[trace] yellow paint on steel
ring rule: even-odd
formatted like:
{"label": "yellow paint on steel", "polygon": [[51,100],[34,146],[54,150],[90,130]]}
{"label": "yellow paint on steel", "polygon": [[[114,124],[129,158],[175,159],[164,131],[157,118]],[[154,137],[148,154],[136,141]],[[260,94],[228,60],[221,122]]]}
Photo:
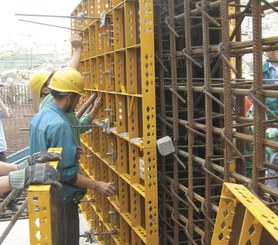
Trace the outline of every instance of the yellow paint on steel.
{"label": "yellow paint on steel", "polygon": [[[51,185],[31,185],[28,189],[27,193],[28,207],[29,222],[30,244],[32,245],[43,244],[48,245],[52,245],[53,241],[52,236],[56,236],[59,234],[52,234],[52,224],[53,226],[52,220],[56,218],[51,216],[51,209],[56,208],[51,206],[51,202],[53,194],[51,191]],[[51,148],[47,151],[51,152],[55,152],[61,154],[62,152],[62,148]],[[57,168],[58,163],[57,161],[49,162],[50,166],[51,165],[55,168]]]}
{"label": "yellow paint on steel", "polygon": [[[93,228],[97,232],[108,231],[115,228],[119,234],[110,236],[98,236],[97,239],[104,244],[159,244],[158,233],[158,212],[157,181],[156,130],[155,91],[155,75],[153,13],[153,1],[129,1],[113,0],[109,2],[102,2],[97,0],[83,1],[79,4],[85,12],[84,6],[88,6],[87,14],[93,11],[99,15],[104,9],[106,13],[106,21],[103,27],[99,27],[99,21],[93,21],[87,26],[83,26],[85,33],[83,40],[89,47],[85,46],[86,54],[81,61],[81,68],[85,75],[87,97],[94,90],[102,96],[102,103],[95,123],[100,124],[105,118],[109,118],[112,128],[110,134],[104,133],[101,128],[93,128],[91,133],[83,134],[81,141],[88,157],[80,157],[82,171],[88,176],[98,180],[114,182],[117,189],[117,195],[111,198],[103,197],[95,191],[87,192],[86,199],[95,198],[95,203],[82,204],[82,211],[87,219],[91,218],[97,222]],[[114,210],[119,218],[115,220],[108,213]]]}
{"label": "yellow paint on steel", "polygon": [[[242,185],[230,183],[224,183],[222,189],[221,197],[212,239],[212,244],[259,244],[260,239],[264,239],[261,235],[264,228],[270,235],[274,241],[278,242],[278,216],[266,206],[253,194],[244,186]],[[244,219],[241,217],[244,211]],[[236,230],[241,227],[240,231]]]}

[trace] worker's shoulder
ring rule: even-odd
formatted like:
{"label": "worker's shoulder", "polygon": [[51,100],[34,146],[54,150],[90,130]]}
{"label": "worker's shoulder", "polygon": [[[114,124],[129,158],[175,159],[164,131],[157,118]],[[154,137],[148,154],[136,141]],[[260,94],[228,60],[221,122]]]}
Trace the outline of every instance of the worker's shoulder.
{"label": "worker's shoulder", "polygon": [[40,111],[33,117],[32,122],[34,123],[38,123],[40,122],[46,125],[48,124],[51,125],[56,125],[60,124],[64,125],[67,124],[67,123],[63,117],[63,116],[58,113],[50,108],[48,107]]}

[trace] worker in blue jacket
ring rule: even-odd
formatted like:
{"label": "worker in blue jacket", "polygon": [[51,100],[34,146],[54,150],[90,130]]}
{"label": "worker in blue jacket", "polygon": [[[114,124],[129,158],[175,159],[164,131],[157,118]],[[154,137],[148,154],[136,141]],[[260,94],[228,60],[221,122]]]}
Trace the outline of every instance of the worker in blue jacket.
{"label": "worker in blue jacket", "polygon": [[[34,101],[40,100],[39,110],[42,110],[50,105],[53,101],[53,97],[50,92],[51,91],[48,86],[52,78],[56,71],[56,70],[50,71],[42,70],[38,70],[34,72],[30,78],[29,85],[31,92],[32,92]],[[89,130],[89,127],[85,127],[90,125],[97,114],[100,104],[100,98],[96,98],[94,105],[90,112],[86,114],[80,119],[75,117],[75,112],[67,113],[66,112],[66,116],[70,122],[72,126],[80,126],[73,129],[74,138],[78,146],[79,152],[81,155],[84,151],[80,145],[80,134],[85,132]],[[68,66],[78,70],[80,65],[80,61],[82,54],[83,47],[82,44],[82,37],[79,33],[75,33],[72,37],[71,42],[73,53],[72,57]],[[34,109],[37,111],[37,108]]]}
{"label": "worker in blue jacket", "polygon": [[62,147],[62,159],[59,163],[57,169],[61,177],[61,182],[63,187],[64,209],[64,218],[63,223],[65,227],[65,236],[64,241],[66,245],[79,245],[79,227],[78,204],[79,200],[85,195],[87,187],[106,196],[111,196],[115,194],[115,186],[111,183],[99,181],[86,177],[82,175],[78,161],[78,146],[74,139],[71,125],[65,114],[74,111],[79,101],[80,97],[84,95],[84,85],[81,74],[73,68],[64,68],[54,74],[49,86],[54,100],[50,105],[32,118],[30,128],[30,149],[31,153],[39,151],[47,151],[48,148],[57,147]]}

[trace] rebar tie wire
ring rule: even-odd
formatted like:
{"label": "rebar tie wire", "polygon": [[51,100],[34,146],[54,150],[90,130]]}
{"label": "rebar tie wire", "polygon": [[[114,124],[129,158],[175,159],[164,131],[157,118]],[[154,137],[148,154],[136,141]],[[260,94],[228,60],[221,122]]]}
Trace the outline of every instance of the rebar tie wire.
{"label": "rebar tie wire", "polygon": [[187,168],[184,164],[174,152],[173,155],[174,157],[180,165],[186,170]]}
{"label": "rebar tie wire", "polygon": [[172,88],[172,84],[169,88],[169,89],[173,94],[177,96],[180,101],[185,104],[186,104],[186,103],[185,99],[181,98],[183,97],[179,95],[177,91]]}
{"label": "rebar tie wire", "polygon": [[221,130],[221,135],[224,140],[226,140],[226,141],[237,153],[241,160],[245,163],[246,161],[244,157],[234,144],[231,142],[225,134],[225,128],[223,128],[222,132]]}
{"label": "rebar tie wire", "polygon": [[186,200],[184,200],[175,192],[173,188],[173,183],[174,185],[173,180],[170,186],[170,189],[173,196],[175,197],[186,206],[188,207],[188,203],[186,202],[184,201]]}
{"label": "rebar tie wire", "polygon": [[207,17],[207,19],[209,19],[215,26],[220,27],[221,25],[203,9],[207,9],[207,6],[202,7],[201,4],[201,2],[197,2],[195,5],[196,9],[197,9]]}
{"label": "rebar tie wire", "polygon": [[224,108],[224,103],[223,103],[215,97],[210,93],[207,91],[206,92],[205,86],[205,84],[202,89],[202,92],[206,94],[208,96],[213,100],[218,103],[218,104]]}
{"label": "rebar tie wire", "polygon": [[168,21],[169,21],[170,17],[169,16],[165,18],[165,22],[167,26],[172,32],[175,36],[179,38],[180,36],[170,25]]}
{"label": "rebar tie wire", "polygon": [[255,103],[256,103],[262,108],[268,112],[274,117],[277,122],[278,120],[278,116],[274,113],[268,108],[267,109],[266,105],[261,102],[255,95],[256,94],[261,93],[257,91],[256,93],[253,86],[251,89],[249,89],[248,95],[252,98]]}
{"label": "rebar tie wire", "polygon": [[152,1],[155,3],[162,11],[163,9],[159,3],[155,0]]}
{"label": "rebar tie wire", "polygon": [[189,130],[197,135],[199,135],[201,137],[205,138],[206,136],[206,135],[196,130],[191,127],[189,127],[186,123],[184,124],[185,128]]}
{"label": "rebar tie wire", "polygon": [[[174,183],[172,182],[170,186],[171,191],[173,195],[174,196],[183,203],[187,206],[188,206],[188,203],[187,203],[174,191],[173,186]],[[185,196],[187,199],[190,205],[199,213],[200,211],[197,206],[196,206],[188,195],[187,196],[188,192],[186,190],[185,192]],[[179,189],[179,186],[178,187]]]}
{"label": "rebar tie wire", "polygon": [[219,56],[230,69],[234,71],[233,72],[236,74],[238,73],[236,69],[230,62],[223,53],[224,49],[222,41],[218,46],[217,48],[217,52],[216,55],[214,55],[214,57],[217,56]]}
{"label": "rebar tie wire", "polygon": [[168,70],[164,65],[161,59],[159,58],[157,52],[155,55],[156,59],[162,67],[165,72],[168,72]]}
{"label": "rebar tie wire", "polygon": [[202,163],[201,166],[202,169],[207,173],[216,179],[220,181],[219,182],[223,183],[225,181],[218,176],[213,173],[205,167],[205,163]]}
{"label": "rebar tie wire", "polygon": [[174,218],[174,215],[172,211],[171,216],[172,220],[177,224],[184,229],[185,233],[190,241],[195,245],[198,245],[193,239],[190,235],[188,231],[188,225],[186,222],[185,226],[177,220]]}
{"label": "rebar tie wire", "polygon": [[261,0],[264,4],[270,8],[275,12],[278,13],[278,9],[273,5],[267,1],[265,0]]}
{"label": "rebar tie wire", "polygon": [[208,220],[212,225],[213,227],[215,224],[211,218],[206,214],[206,212],[205,207],[204,209],[205,204],[203,201],[201,204],[201,210],[203,214]]}
{"label": "rebar tie wire", "polygon": [[165,120],[159,115],[158,118],[167,126],[171,128],[173,128],[173,125],[172,125]]}
{"label": "rebar tie wire", "polygon": [[193,201],[188,195],[188,190],[185,190],[184,192],[186,197],[188,201],[195,210],[199,213],[200,213],[200,212],[199,208],[195,205]]}
{"label": "rebar tie wire", "polygon": [[203,67],[200,63],[193,59],[190,52],[186,51],[186,49],[185,47],[182,51],[185,57],[190,60],[190,61],[196,65],[200,68],[204,68]]}

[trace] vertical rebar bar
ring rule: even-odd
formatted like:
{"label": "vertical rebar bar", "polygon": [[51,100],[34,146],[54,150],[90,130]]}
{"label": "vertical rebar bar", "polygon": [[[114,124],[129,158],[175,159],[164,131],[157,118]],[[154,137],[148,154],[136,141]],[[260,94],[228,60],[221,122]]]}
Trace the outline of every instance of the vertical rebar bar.
{"label": "vertical rebar bar", "polygon": [[[223,60],[222,71],[223,69],[224,91],[224,133],[228,140],[232,142],[232,108],[231,93],[232,95],[231,88],[231,75],[230,70],[226,63]],[[228,0],[223,0],[221,3],[221,28],[222,36],[223,54],[227,60],[230,60],[229,47],[229,33],[228,10]],[[230,179],[230,164],[233,160],[233,151],[231,145],[225,140],[224,161],[224,181],[228,182]]]}
{"label": "vertical rebar bar", "polygon": [[[202,26],[203,48],[204,70],[204,75],[205,91],[211,94],[211,80],[210,63],[211,59],[209,51],[210,46],[209,31],[209,24],[206,16],[202,11]],[[205,122],[206,124],[206,143],[205,162],[205,166],[209,171],[211,167],[210,160],[213,154],[213,146],[212,123],[212,100],[209,96],[205,95],[205,114],[206,118]],[[206,244],[210,244],[211,234],[211,224],[209,220],[211,217],[211,202],[210,198],[211,194],[211,181],[210,176],[206,171],[205,176],[205,206],[206,210],[205,211],[206,215],[205,220],[205,235],[204,240]],[[207,6],[208,2],[207,0],[201,0],[203,10],[206,11],[204,8]]]}
{"label": "vertical rebar bar", "polygon": [[[171,68],[172,88],[177,92],[177,73],[176,69],[177,65],[176,56],[176,34],[171,30],[175,30],[174,11],[174,0],[168,0],[169,21],[170,29],[169,27],[170,47],[170,62]],[[175,152],[177,155],[177,148],[179,136],[178,113],[178,97],[172,92],[172,106],[174,122],[173,125],[173,143],[175,148]],[[173,161],[173,177],[174,175],[173,189],[176,193],[178,190],[178,163],[175,158]],[[179,209],[179,200],[176,198],[174,198],[173,205],[174,210],[173,211],[173,218],[177,220],[179,212],[178,207]],[[178,224],[174,223],[174,245],[177,245],[179,240],[179,228]]]}
{"label": "vertical rebar bar", "polygon": [[[263,83],[262,78],[262,32],[261,9],[261,1],[253,0],[252,3],[252,9],[253,31],[253,60],[254,82],[254,93],[258,100],[264,103],[264,98],[262,92],[262,87]],[[263,165],[264,159],[264,148],[263,141],[265,132],[263,122],[265,114],[263,108],[258,105],[259,104],[254,103],[254,141],[253,145],[254,149],[253,148],[254,153],[252,175],[252,184],[255,191],[258,191],[258,180],[259,174],[258,172]]]}
{"label": "vertical rebar bar", "polygon": [[[192,69],[192,62],[190,59],[186,59],[186,67],[187,89],[187,113],[189,125],[190,128],[193,128],[194,121],[193,100],[193,92]],[[193,200],[193,153],[193,149],[192,147],[194,143],[194,134],[190,129],[188,132],[188,151],[189,155],[188,160],[188,196],[190,200]],[[185,48],[186,52],[190,55],[192,50],[191,45],[191,32],[190,9],[189,0],[184,0],[184,10],[185,16],[184,14],[185,38]],[[188,232],[189,236],[193,239],[194,235],[193,234],[193,213],[194,209],[192,205],[188,204]],[[191,245],[192,243],[191,239],[188,239],[188,244]]]}
{"label": "vertical rebar bar", "polygon": [[[238,95],[237,98],[235,111],[236,109],[236,114],[243,116],[245,116],[245,97],[243,96]],[[242,56],[238,56],[234,58],[236,63],[236,70],[239,72],[235,75],[237,79],[242,79]],[[240,173],[241,174],[246,175],[246,162],[242,161],[240,158],[236,160],[236,172]],[[235,41],[240,42],[241,42],[241,25],[239,25],[239,26],[235,32]],[[241,141],[237,141],[236,144],[237,149],[242,149],[243,152],[246,147],[246,146],[245,142]],[[235,8],[235,13],[240,12],[240,6],[239,8],[240,2],[242,0],[236,0],[235,3],[237,5]],[[244,133],[244,128],[239,128],[237,131],[241,133]],[[235,24],[239,23],[240,19],[240,17],[236,17],[235,22]],[[234,39],[231,40],[231,36],[230,38],[231,42]]]}
{"label": "vertical rebar bar", "polygon": [[[157,29],[156,50],[158,59],[162,60],[163,50],[162,39],[163,41],[162,34],[162,11],[161,7],[158,7],[153,9],[157,10],[156,11]],[[160,111],[160,115],[163,120],[165,120],[165,98],[164,77],[164,70],[163,68],[160,64],[158,67],[159,84],[160,88],[159,89]],[[165,191],[162,191],[161,199],[160,204],[162,207],[161,215],[165,221],[167,218],[166,203],[166,195]],[[167,243],[167,226],[166,222],[162,222],[162,228],[160,228],[161,233],[161,240],[163,244],[164,245],[168,244]],[[165,183],[166,170],[165,161],[165,157],[161,157],[161,174],[160,178],[163,183]],[[161,128],[161,135],[162,137],[166,135],[166,126],[163,122]],[[161,6],[162,2],[163,1],[159,0],[158,1],[159,6]]]}

